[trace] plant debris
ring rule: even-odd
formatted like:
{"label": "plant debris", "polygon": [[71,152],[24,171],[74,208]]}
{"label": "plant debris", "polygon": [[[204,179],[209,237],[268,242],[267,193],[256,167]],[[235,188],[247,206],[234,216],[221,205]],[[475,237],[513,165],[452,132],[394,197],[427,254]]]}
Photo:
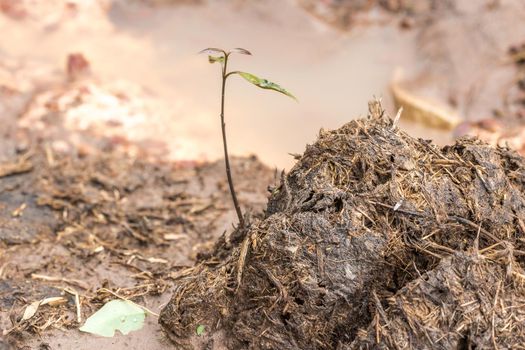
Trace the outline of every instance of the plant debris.
{"label": "plant debris", "polygon": [[146,311],[139,306],[127,300],[112,300],[107,303],[95,313],[88,318],[83,326],[79,328],[82,331],[105,337],[112,337],[115,335],[115,331],[118,330],[125,335],[132,331],[138,330],[143,327],[146,315]]}
{"label": "plant debris", "polygon": [[522,344],[524,331],[520,318],[525,311],[521,281],[523,276],[525,200],[524,159],[509,149],[492,147],[474,139],[463,139],[440,149],[428,141],[412,138],[397,128],[378,102],[369,103],[369,118],[353,121],[334,131],[321,131],[317,142],[307,147],[305,153],[272,193],[264,219],[254,222],[250,228],[219,239],[212,254],[178,276],[172,299],[162,312],[159,320],[172,340],[181,346],[190,344],[197,326],[204,325],[209,336],[223,332],[229,349],[339,349],[392,348],[392,344],[408,349],[458,348],[465,344],[475,348],[484,348],[490,344],[502,348]]}
{"label": "plant debris", "polygon": [[[37,346],[34,342],[44,332],[56,329],[77,329],[86,318],[108,301],[117,297],[131,300],[158,311],[158,305],[168,298],[167,291],[172,279],[189,267],[199,254],[206,254],[215,239],[228,228],[235,214],[233,209],[222,203],[229,203],[227,185],[222,161],[198,166],[172,163],[158,164],[133,159],[115,151],[76,158],[66,154],[55,158],[51,164],[45,152],[36,151],[31,158],[32,168],[26,172],[14,173],[3,178],[0,184],[0,197],[5,208],[0,218],[3,224],[0,233],[0,325],[7,340],[17,348],[21,346]],[[250,211],[261,212],[266,199],[266,186],[274,177],[274,172],[253,158],[232,158],[232,169],[239,178],[240,201]],[[21,207],[21,203],[27,203],[22,215],[11,215],[14,210]]]}

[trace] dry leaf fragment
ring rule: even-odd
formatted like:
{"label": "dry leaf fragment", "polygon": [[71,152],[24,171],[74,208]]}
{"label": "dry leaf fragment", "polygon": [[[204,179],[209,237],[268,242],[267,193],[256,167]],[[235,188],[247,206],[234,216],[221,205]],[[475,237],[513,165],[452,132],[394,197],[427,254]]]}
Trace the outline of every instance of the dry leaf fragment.
{"label": "dry leaf fragment", "polygon": [[25,202],[18,207],[11,213],[12,217],[20,217],[22,216],[25,209],[26,209],[27,205]]}
{"label": "dry leaf fragment", "polygon": [[28,305],[24,311],[21,321],[25,321],[28,320],[33,317],[36,313],[42,301],[40,300],[38,301],[36,301]]}
{"label": "dry leaf fragment", "polygon": [[35,315],[39,308],[39,307],[44,305],[55,306],[61,305],[67,303],[67,299],[63,297],[50,297],[37,301],[33,302],[26,307],[22,316],[21,321],[25,321],[30,319]]}

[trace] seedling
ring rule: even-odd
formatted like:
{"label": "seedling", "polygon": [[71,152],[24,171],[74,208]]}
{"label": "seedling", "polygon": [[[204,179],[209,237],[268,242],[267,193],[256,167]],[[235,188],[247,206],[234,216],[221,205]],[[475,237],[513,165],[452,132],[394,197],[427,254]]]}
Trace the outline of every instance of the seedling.
{"label": "seedling", "polygon": [[245,222],[237,198],[232,178],[227,145],[227,143],[224,110],[225,102],[225,92],[226,82],[228,78],[234,75],[238,75],[259,88],[273,90],[279,92],[292,98],[296,99],[291,93],[278,85],[265,79],[262,79],[250,73],[239,71],[235,71],[227,72],[227,66],[229,57],[232,53],[236,53],[246,55],[252,55],[248,50],[241,48],[236,48],[227,52],[225,50],[217,48],[208,48],[201,51],[200,53],[208,53],[209,63],[220,63],[222,68],[221,112],[220,113],[225,163],[226,167],[226,172],[230,191],[241,229],[245,227]]}

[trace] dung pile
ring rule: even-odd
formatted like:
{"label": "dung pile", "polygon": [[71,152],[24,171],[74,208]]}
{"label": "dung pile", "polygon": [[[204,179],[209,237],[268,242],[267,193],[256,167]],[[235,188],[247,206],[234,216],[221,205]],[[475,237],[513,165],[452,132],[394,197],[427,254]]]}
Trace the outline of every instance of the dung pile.
{"label": "dung pile", "polygon": [[[400,131],[386,115],[378,102],[370,102],[368,119],[353,121],[334,131],[322,131],[316,143],[308,146],[302,157],[271,195],[265,218],[255,222],[245,231],[239,230],[218,240],[213,254],[179,275],[173,297],[161,314],[160,322],[172,339],[180,345],[213,348],[218,338],[230,349],[276,349],[445,348],[498,346],[513,347],[523,343],[523,324],[519,322],[525,312],[522,263],[525,227],[525,164],[523,158],[505,148],[493,148],[473,139],[464,139],[441,149],[424,140],[415,139]],[[199,325],[205,325],[206,334],[197,341],[192,336]]]}
{"label": "dung pile", "polygon": [[525,342],[525,334],[523,330],[525,291],[523,284],[525,275],[515,270],[506,270],[513,263],[508,254],[481,255],[477,252],[469,253],[459,252],[443,260],[438,267],[405,286],[392,298],[388,299],[388,309],[385,311],[378,300],[375,316],[368,329],[360,334],[352,345],[343,349],[367,349],[371,348],[394,349],[522,349]]}

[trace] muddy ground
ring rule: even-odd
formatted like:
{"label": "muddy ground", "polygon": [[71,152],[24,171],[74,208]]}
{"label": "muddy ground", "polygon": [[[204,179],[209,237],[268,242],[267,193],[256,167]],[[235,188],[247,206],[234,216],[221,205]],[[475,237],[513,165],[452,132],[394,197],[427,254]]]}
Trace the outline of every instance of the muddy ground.
{"label": "muddy ground", "polygon": [[[128,82],[106,83],[91,75],[89,62],[81,55],[70,55],[64,70],[51,70],[46,65],[5,60],[0,70],[3,84],[0,165],[1,236],[0,285],[2,344],[17,349],[53,349],[132,348],[165,349],[174,348],[161,331],[155,316],[149,317],[143,329],[130,335],[106,339],[81,333],[76,329],[96,310],[115,295],[132,298],[158,314],[172,292],[173,279],[179,272],[193,265],[199,255],[206,255],[220,235],[231,231],[236,216],[230,202],[223,162],[166,161],[165,145],[142,135],[137,123],[148,117],[161,124],[155,109],[157,101],[137,85]],[[233,173],[239,192],[239,200],[249,215],[258,216],[265,207],[269,185],[276,182],[279,173],[252,157],[233,157]],[[28,304],[47,298],[60,296],[67,300],[64,304],[42,306],[29,320],[20,320]],[[145,135],[153,135],[150,127]]]}
{"label": "muddy ground", "polygon": [[[170,136],[186,128],[170,121],[165,104],[178,113],[181,102],[169,95],[168,104],[142,85],[99,75],[96,66],[103,63],[72,51],[55,66],[30,57],[25,60],[0,51],[0,327],[2,331],[0,347],[22,349],[91,349],[96,347],[122,349],[174,349],[173,341],[207,348],[360,348],[401,346],[408,341],[431,349],[405,320],[408,302],[416,324],[435,321],[429,329],[421,326],[430,342],[440,339],[439,327],[445,322],[435,314],[466,307],[449,327],[472,332],[448,337],[448,346],[495,343],[506,346],[492,335],[520,328],[507,320],[522,312],[514,303],[522,297],[520,266],[509,250],[522,254],[523,207],[518,205],[500,215],[508,226],[497,232],[496,247],[487,217],[490,208],[469,212],[480,203],[468,202],[461,208],[470,220],[450,223],[440,215],[459,208],[438,203],[428,211],[438,219],[398,220],[395,211],[411,216],[426,198],[403,202],[401,197],[381,208],[358,200],[362,213],[352,218],[353,225],[365,224],[357,237],[363,237],[357,252],[368,252],[357,271],[347,269],[342,277],[326,258],[344,263],[340,256],[330,257],[330,249],[347,238],[336,226],[328,243],[318,233],[330,229],[349,205],[348,193],[375,191],[400,191],[396,182],[388,188],[386,162],[372,164],[380,169],[373,181],[349,192],[348,169],[339,168],[346,159],[328,146],[324,157],[309,146],[298,168],[313,175],[323,163],[335,174],[330,186],[304,194],[297,173],[287,177],[253,157],[234,157],[233,173],[242,206],[252,216],[251,247],[263,265],[247,259],[245,276],[236,271],[245,240],[239,241],[235,213],[231,205],[222,161],[203,161],[199,153],[217,125],[201,121],[194,139]],[[349,34],[354,30],[374,33],[388,27],[387,36],[408,35],[419,50],[402,58],[423,62],[406,71],[401,85],[434,107],[445,105],[459,112],[458,134],[479,135],[491,144],[523,151],[523,45],[525,27],[498,25],[519,22],[525,11],[518,1],[471,2],[355,1],[294,2],[283,6],[287,11],[297,5],[315,18]],[[210,295],[196,293],[190,297],[227,305],[229,317],[182,303],[195,314],[182,320],[174,318],[181,306],[171,303],[163,322],[172,340],[161,330],[156,316],[149,316],[142,331],[107,339],[81,333],[77,329],[87,317],[116,295],[131,299],[158,313],[195,271],[209,271],[209,279],[219,266],[228,266],[229,279],[220,293],[209,287]],[[67,7],[59,0],[38,5],[0,0],[0,9],[9,20],[29,25],[36,32],[66,32],[72,27],[99,23],[103,35],[117,35],[107,18],[111,1],[101,1],[89,5],[79,2]],[[296,130],[297,120],[283,121],[282,114],[257,111],[268,118],[245,133],[236,131],[242,147],[251,142],[253,130],[265,130],[267,135],[260,143],[266,148],[277,147],[282,156],[297,162],[299,155],[290,158],[283,146],[297,135],[278,136],[280,131]],[[448,175],[457,160],[437,159],[439,175],[455,183],[463,175],[488,192],[494,192],[490,171],[501,173],[475,157]],[[280,265],[300,243],[267,240],[266,234],[290,231],[290,217],[298,230],[293,238],[306,246],[303,285],[292,279],[286,265]],[[497,197],[519,182],[518,156],[498,149],[497,157],[504,158],[512,179],[496,183],[503,187],[490,195],[508,205],[508,196]],[[344,285],[355,274],[369,278],[354,296],[363,302],[359,308],[340,301],[337,296],[348,291]],[[231,328],[193,338],[197,314],[207,321],[219,319]],[[284,20],[272,18],[262,5],[235,0],[235,8],[253,10],[258,21],[265,18],[278,28]],[[21,320],[25,308],[32,302],[55,296],[65,297],[63,304],[41,306],[32,318]],[[203,5],[204,1],[145,0],[134,3],[157,7]],[[339,109],[317,110],[315,106],[300,123],[314,135],[320,126],[309,114],[329,114]],[[403,229],[419,227],[427,220],[432,230],[421,232],[422,237],[434,237],[430,243],[417,241],[420,237],[402,235]],[[422,127],[418,135],[443,141],[452,140],[452,133]],[[479,310],[493,315],[492,323],[479,323],[479,330],[466,326]],[[235,302],[232,291],[243,278],[251,284],[240,293],[254,302]],[[409,173],[415,163],[393,153],[394,167]],[[423,141],[422,146],[435,150],[431,157],[451,157],[461,147],[440,151]],[[396,232],[393,236],[366,236],[378,224]],[[448,225],[466,235],[456,242],[444,233]],[[302,236],[306,218],[316,225],[315,236]],[[480,287],[501,283],[502,287],[480,296]],[[480,28],[473,41],[456,33]],[[372,171],[361,161],[361,173],[353,168],[355,179]],[[348,98],[344,83],[331,96]],[[307,107],[319,92],[304,92]],[[259,318],[246,304],[265,311],[266,318]],[[472,285],[461,285],[468,271],[472,271]],[[441,305],[427,296],[441,295],[448,303]],[[296,86],[304,85],[304,71],[296,74]],[[432,288],[420,283],[420,273],[432,281]],[[336,65],[350,58],[343,55],[327,62]],[[495,156],[483,146],[468,146]],[[456,289],[439,288],[452,280]],[[116,1],[115,8],[123,10],[128,4]],[[498,298],[500,308],[486,309]],[[305,24],[297,14],[292,25]],[[399,142],[416,142],[404,134]],[[344,119],[352,118],[343,103]],[[397,101],[389,101],[394,116]],[[402,117],[402,127],[414,128]],[[316,67],[317,60],[301,62]],[[330,42],[322,50],[332,52]],[[365,73],[376,80],[374,70]],[[376,259],[378,250],[386,261]],[[326,300],[332,311],[322,308]],[[494,334],[494,316],[499,326]],[[334,98],[323,100],[329,107]],[[427,118],[423,125],[436,124]],[[406,249],[398,245],[405,238]],[[476,243],[481,253],[471,249]],[[412,260],[417,251],[422,258]]]}
{"label": "muddy ground", "polygon": [[[228,109],[231,144],[239,156],[256,153],[264,163],[289,169],[294,163],[287,153],[302,153],[305,144],[313,141],[319,128],[335,129],[352,118],[366,114],[366,102],[373,96],[382,96],[388,111],[394,115],[397,109],[392,102],[389,89],[399,67],[402,71],[399,84],[413,96],[427,102],[425,108],[451,110],[461,118],[471,121],[493,117],[493,110],[503,108],[504,95],[516,73],[508,58],[508,47],[521,43],[525,34],[522,25],[525,11],[520,0],[490,1],[457,0],[438,3],[455,4],[424,12],[410,29],[400,26],[401,20],[414,17],[409,10],[394,11],[383,5],[385,1],[317,1],[322,12],[346,10],[350,4],[365,4],[356,15],[364,20],[355,21],[345,30],[336,29],[295,1],[202,1],[190,6],[186,1],[115,1],[107,8],[108,1],[80,2],[76,11],[61,8],[59,0],[40,4],[24,17],[2,16],[0,29],[12,33],[0,43],[0,50],[10,57],[28,63],[36,61],[60,70],[68,54],[79,52],[92,62],[93,72],[104,81],[128,80],[157,95],[164,103],[152,112],[158,117],[148,119],[158,139],[168,144],[168,157],[173,160],[188,159],[219,159],[221,150],[216,147],[220,140],[215,124],[207,122],[216,116],[217,100],[216,67],[203,64],[203,57],[193,54],[210,44],[228,47],[246,46],[255,54],[252,58],[238,57],[231,64],[275,80],[301,98],[299,104],[251,89],[242,81],[232,80]],[[430,138],[442,145],[452,142],[452,133],[408,121],[409,113],[405,113],[402,124],[414,136]],[[154,120],[173,120],[159,128]],[[298,124],[303,125],[292,134],[285,132]],[[264,136],[271,133],[276,137],[269,144]],[[401,5],[408,6],[413,1],[392,1]],[[44,9],[42,4],[53,4],[52,9]]]}
{"label": "muddy ground", "polygon": [[[180,270],[193,264],[197,255],[206,251],[221,233],[231,230],[234,214],[229,205],[223,165],[219,163],[179,169],[175,166],[148,164],[110,155],[100,158],[89,158],[73,161],[65,158],[50,167],[45,155],[36,153],[23,162],[23,174],[11,174],[16,168],[2,175],[2,233],[2,329],[8,332],[8,339],[19,347],[33,348],[47,344],[52,348],[90,348],[104,344],[134,344],[142,342],[152,349],[162,348],[162,339],[155,318],[151,319],[145,329],[132,336],[106,340],[91,337],[75,331],[75,336],[68,335],[59,330],[75,328],[111,295],[103,291],[108,289],[120,295],[131,297],[157,312],[170,294],[172,277]],[[241,204],[256,214],[264,208],[268,183],[273,182],[274,172],[254,159],[235,159],[234,175],[238,180]],[[28,322],[18,326],[16,321],[28,302],[65,294],[70,302],[57,308],[44,308]],[[81,318],[77,320],[74,299],[63,290],[75,291],[80,295]]]}

